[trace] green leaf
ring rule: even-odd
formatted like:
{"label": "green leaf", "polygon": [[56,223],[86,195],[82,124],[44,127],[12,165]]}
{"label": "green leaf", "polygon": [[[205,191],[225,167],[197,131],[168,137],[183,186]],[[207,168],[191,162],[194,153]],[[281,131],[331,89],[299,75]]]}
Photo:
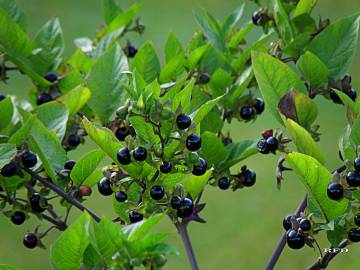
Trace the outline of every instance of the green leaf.
{"label": "green leaf", "polygon": [[91,217],[85,211],[73,224],[69,226],[53,244],[50,251],[51,262],[53,266],[56,270],[60,270],[79,269],[82,261],[83,255],[89,243],[86,231],[86,227]]}
{"label": "green leaf", "polygon": [[0,169],[4,166],[8,164],[16,155],[17,149],[16,150],[16,145],[6,143],[4,144],[0,144]]}
{"label": "green leaf", "polygon": [[290,20],[288,15],[285,10],[280,0],[273,0],[274,14],[276,25],[281,37],[287,42],[288,42],[292,41],[294,37],[293,28],[293,27]]}
{"label": "green leaf", "polygon": [[249,22],[242,28],[233,36],[228,44],[228,47],[232,49],[238,48],[237,47],[251,31],[254,27],[254,24],[251,22]]}
{"label": "green leaf", "polygon": [[183,73],[185,69],[184,68],[185,59],[183,54],[179,54],[171,59],[163,68],[160,73],[159,78],[160,83],[166,83],[172,81],[176,81],[177,78]]}
{"label": "green leaf", "polygon": [[150,42],[146,42],[144,46],[139,50],[134,59],[132,65],[133,69],[134,69],[141,74],[140,75],[144,78],[146,82],[150,83],[151,82],[159,75],[160,71],[160,64],[155,50],[152,43]]}
{"label": "green leaf", "polygon": [[109,24],[122,12],[120,8],[116,3],[114,0],[103,0],[103,7],[104,19],[107,24]]}
{"label": "green leaf", "polygon": [[121,28],[124,29],[127,25],[131,23],[134,18],[142,6],[142,4],[140,3],[136,3],[133,5],[127,10],[126,11],[119,14],[113,19],[106,30],[106,33],[111,33],[109,32],[115,31]]}
{"label": "green leaf", "polygon": [[189,70],[193,70],[203,57],[205,53],[210,47],[210,45],[208,44],[202,46],[197,48],[191,52],[189,53],[187,67],[188,65]]}
{"label": "green leaf", "polygon": [[[83,265],[87,267],[91,267],[89,268],[92,269],[96,266],[98,266],[101,262],[101,257],[92,245],[88,245],[84,252],[83,257]],[[86,267],[85,269],[87,269]]]}
{"label": "green leaf", "polygon": [[306,80],[310,82],[310,86],[314,88],[318,87],[323,86],[328,82],[328,78],[330,73],[327,67],[317,56],[312,53],[308,51],[301,56],[297,62],[297,66]]}
{"label": "green leaf", "polygon": [[206,160],[208,165],[214,165],[216,166],[222,162],[227,158],[227,151],[221,140],[213,133],[211,132],[205,132],[201,134],[202,147],[201,148],[201,156]]}
{"label": "green leaf", "polygon": [[154,128],[152,124],[147,122],[146,122],[144,118],[140,116],[133,116],[129,118],[129,120],[132,126],[135,130],[137,135],[138,136],[147,143],[158,144],[160,141],[159,137],[154,133]]}
{"label": "green leaf", "polygon": [[196,198],[206,185],[212,174],[212,170],[208,170],[205,174],[201,176],[197,176],[190,174],[189,174],[185,177],[181,183],[184,187],[186,193],[191,193],[189,194],[193,197],[191,198]]}
{"label": "green leaf", "polygon": [[[352,136],[352,130],[349,124],[347,127],[345,128],[343,133],[339,139],[339,146],[340,152],[343,158],[344,158],[347,160],[351,160],[351,161],[355,160],[356,156],[357,156],[356,151],[356,146],[351,137]],[[353,135],[357,136],[360,136],[360,134],[356,135],[353,132]]]}
{"label": "green leaf", "polygon": [[30,130],[36,118],[34,115],[31,115],[26,121],[21,128],[20,128],[10,137],[9,142],[9,143],[13,143],[17,145],[18,146],[22,146],[23,143],[27,137],[30,132]]}
{"label": "green leaf", "polygon": [[2,264],[0,264],[0,270],[21,270],[21,269],[15,266],[8,265]]}
{"label": "green leaf", "polygon": [[103,175],[102,168],[99,168],[97,169],[87,177],[83,183],[83,185],[86,185],[91,187],[95,185],[99,182],[99,179],[103,178]]}
{"label": "green leaf", "polygon": [[7,97],[7,98],[1,101],[0,102],[0,116],[1,114],[0,121],[0,131],[6,128],[11,122],[13,117],[14,111],[14,105],[11,99],[11,97]]}
{"label": "green leaf", "polygon": [[87,178],[96,170],[97,166],[101,163],[105,156],[105,153],[100,149],[95,150],[91,151],[83,156],[78,160],[77,161],[75,165],[71,171],[70,178],[73,180],[76,185],[81,185],[84,181]]}
{"label": "green leaf", "polygon": [[207,102],[204,104],[197,110],[191,114],[191,117],[193,121],[196,125],[200,123],[204,118],[219,102],[223,97],[224,96],[220,96]]}
{"label": "green leaf", "polygon": [[316,205],[316,206],[323,214],[327,221],[335,219],[341,215],[346,211],[349,202],[346,198],[339,201],[335,201],[328,198],[327,193],[327,186],[331,180],[332,176],[330,172],[324,167],[315,159],[309,156],[303,154],[297,153],[291,153],[286,156],[286,161],[295,172],[297,174],[301,177],[302,182],[305,186],[308,192],[308,195]]}
{"label": "green leaf", "polygon": [[15,0],[0,0],[0,8],[1,8],[6,12],[8,16],[14,20],[25,32],[26,30],[26,26],[27,24],[25,15],[23,11],[19,6]]}
{"label": "green leaf", "polygon": [[329,26],[314,38],[307,48],[310,51],[316,55],[326,64],[330,71],[330,75],[336,78],[342,78],[349,68],[351,64],[357,49],[357,44],[360,20],[360,15],[358,14],[342,19]]}
{"label": "green leaf", "polygon": [[185,175],[184,173],[170,173],[172,174],[167,174],[160,177],[162,177],[161,182],[167,190],[172,188],[179,183],[184,179]]}
{"label": "green leaf", "polygon": [[213,97],[217,97],[225,94],[228,88],[232,83],[232,79],[231,74],[221,69],[218,69],[211,77],[209,84],[211,91]]}
{"label": "green leaf", "polygon": [[99,58],[93,67],[88,78],[88,85],[91,92],[91,97],[88,103],[88,105],[100,118],[103,122],[107,122],[115,113],[123,96],[123,85],[119,82],[127,82],[127,76],[123,73],[128,70],[128,65],[126,57],[119,45],[116,45]]}
{"label": "green leaf", "polygon": [[245,3],[243,3],[240,7],[236,9],[233,13],[229,15],[225,21],[222,26],[222,31],[225,35],[226,34],[235,27],[243,15],[245,6]]}
{"label": "green leaf", "polygon": [[193,78],[185,87],[174,96],[172,104],[172,110],[175,111],[181,106],[183,112],[188,113],[190,108],[191,97],[193,89],[195,84],[195,80]]}
{"label": "green leaf", "polygon": [[359,146],[360,144],[360,115],[358,115],[354,121],[354,122],[351,128],[351,133],[350,137],[352,141],[353,141],[356,146]]}
{"label": "green leaf", "polygon": [[138,241],[146,236],[160,221],[163,217],[165,215],[161,214],[157,214],[134,224],[129,225],[124,227],[123,230],[128,237],[129,242],[130,241]]}
{"label": "green leaf", "polygon": [[247,140],[229,144],[226,146],[227,154],[228,152],[227,157],[221,167],[222,170],[229,168],[235,165],[241,161],[257,153],[258,153],[256,146],[257,142],[255,141]]}
{"label": "green leaf", "polygon": [[228,95],[225,95],[225,99],[228,106],[232,108],[236,108],[238,100],[248,87],[254,77],[253,69],[252,67],[248,67],[240,76],[235,83],[233,87],[230,91]]}
{"label": "green leaf", "polygon": [[313,8],[315,7],[317,0],[300,0],[296,7],[296,8],[293,15],[294,18],[300,15],[305,14],[310,14]]}
{"label": "green leaf", "polygon": [[68,92],[64,95],[59,98],[58,100],[64,103],[66,106],[69,112],[69,116],[73,116],[74,115],[79,111],[80,111],[83,106],[86,105],[89,100],[91,96],[91,92],[88,88],[79,86],[72,90]]}
{"label": "green leaf", "polygon": [[284,119],[284,124],[287,129],[292,140],[296,146],[298,151],[304,154],[311,156],[316,159],[316,160],[322,164],[326,163],[325,162],[325,159],[322,154],[319,148],[314,141],[309,133],[302,127],[291,119]]}
{"label": "green leaf", "polygon": [[253,52],[252,57],[253,69],[263,97],[268,107],[271,111],[275,118],[282,124],[282,121],[277,108],[280,100],[285,94],[288,90],[295,89],[304,93],[307,94],[307,90],[302,82],[295,72],[290,69],[287,65],[283,63],[279,60],[267,54],[258,52]]}
{"label": "green leaf", "polygon": [[170,32],[168,36],[168,38],[165,45],[165,55],[166,63],[169,63],[171,59],[180,54],[182,54],[183,51],[182,46],[180,42],[176,37],[173,32]]}

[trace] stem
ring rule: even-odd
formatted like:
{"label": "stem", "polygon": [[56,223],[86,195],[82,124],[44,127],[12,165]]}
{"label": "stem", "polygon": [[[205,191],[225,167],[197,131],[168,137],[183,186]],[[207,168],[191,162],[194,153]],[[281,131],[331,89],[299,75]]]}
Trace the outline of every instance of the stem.
{"label": "stem", "polygon": [[189,262],[192,270],[199,270],[198,264],[196,258],[188,233],[187,228],[187,224],[182,223],[180,222],[176,222],[175,225],[182,239],[184,246],[186,250]]}
{"label": "stem", "polygon": [[[275,250],[274,251],[265,268],[265,270],[272,270],[277,262],[285,246],[286,242],[286,232],[283,232],[282,236],[280,238]],[[304,211],[307,205],[307,195],[305,195],[302,201],[294,214],[295,217],[298,217],[300,213]]]}

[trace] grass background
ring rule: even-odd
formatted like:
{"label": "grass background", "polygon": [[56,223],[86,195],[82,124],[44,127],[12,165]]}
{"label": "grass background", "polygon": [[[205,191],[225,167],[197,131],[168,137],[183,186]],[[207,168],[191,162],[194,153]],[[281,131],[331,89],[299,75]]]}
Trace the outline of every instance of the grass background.
{"label": "grass background", "polygon": [[[212,270],[263,269],[282,231],[281,222],[284,215],[294,211],[305,192],[304,188],[293,174],[287,174],[281,191],[277,191],[274,174],[278,157],[256,156],[245,163],[257,171],[257,183],[253,188],[234,192],[223,192],[208,186],[203,200],[207,202],[207,206],[202,213],[208,224],[191,224],[189,230],[201,269]],[[191,11],[204,8],[221,20],[245,1],[229,0],[224,1],[214,0],[145,0],[140,15],[147,28],[143,38],[131,37],[135,44],[141,44],[142,40],[152,39],[160,52],[169,31],[174,31],[184,44],[190,39],[196,26]],[[101,0],[95,0],[46,0],[17,0],[28,15],[29,34],[33,35],[46,20],[53,16],[59,16],[64,31],[68,56],[74,49],[73,38],[86,36],[93,37],[95,30],[102,21]],[[50,269],[49,250],[27,250],[21,245],[23,233],[34,228],[38,221],[33,217],[21,227],[15,227],[4,216],[0,216],[0,262],[16,265],[25,270],[40,269]],[[320,110],[318,121],[321,125],[322,139],[320,145],[327,159],[327,166],[332,169],[339,165],[337,145],[338,138],[345,125],[345,109],[319,97],[317,100]],[[334,20],[360,11],[360,0],[342,0],[340,5],[338,0],[320,0],[313,14]],[[235,122],[228,128],[235,140],[258,138],[262,130],[279,127],[268,113],[264,113],[255,124],[240,124]],[[318,255],[308,247],[298,251],[293,251],[286,248],[275,269],[305,269]],[[338,256],[328,269],[358,270],[360,246],[353,245],[349,248],[349,252]],[[187,260],[179,238],[169,222],[165,221],[160,225],[165,229],[175,233],[168,240],[178,247],[181,253],[179,257],[171,257],[165,268],[175,270],[188,269]],[[10,93],[25,97],[30,89],[30,82],[17,74],[12,74],[8,85],[0,84],[0,92]],[[86,204],[102,215],[113,215],[111,200],[100,198],[96,193]],[[358,53],[351,70],[355,88],[360,86],[359,67],[360,69],[360,54]],[[247,4],[245,21],[249,19],[255,7],[249,0]],[[89,144],[80,147],[75,159],[93,146]],[[59,234],[53,233],[44,242],[49,245]],[[122,6],[128,6],[135,1],[122,1]],[[326,247],[327,243],[325,239],[320,239],[321,246]],[[72,219],[78,215],[75,209]]]}

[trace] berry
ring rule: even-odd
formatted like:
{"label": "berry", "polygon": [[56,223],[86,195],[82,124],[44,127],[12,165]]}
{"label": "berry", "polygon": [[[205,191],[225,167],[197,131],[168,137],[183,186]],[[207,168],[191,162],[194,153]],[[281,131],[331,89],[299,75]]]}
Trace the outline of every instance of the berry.
{"label": "berry", "polygon": [[218,187],[223,190],[227,190],[230,186],[230,182],[231,183],[229,178],[225,177],[223,177],[219,179],[218,182]]}
{"label": "berry", "polygon": [[165,190],[163,186],[158,185],[151,187],[150,195],[152,199],[156,200],[160,200],[164,197],[165,193]]}
{"label": "berry", "polygon": [[179,209],[181,207],[182,203],[182,198],[179,196],[175,196],[171,198],[171,207],[174,209]]}
{"label": "berry", "polygon": [[1,170],[1,175],[5,177],[11,177],[16,175],[17,173],[17,168],[16,164],[12,162],[13,163],[10,163],[4,166]]}
{"label": "berry", "polygon": [[265,107],[265,103],[262,99],[258,98],[256,98],[254,107],[256,111],[257,114],[261,114],[264,111]]}
{"label": "berry", "polygon": [[204,73],[200,75],[198,81],[199,84],[205,84],[209,83],[210,79],[211,79],[209,75],[205,73]]}
{"label": "berry", "polygon": [[37,157],[34,153],[30,152],[25,152],[22,156],[22,162],[23,166],[28,167],[26,168],[31,168],[35,166],[37,163]]}
{"label": "berry", "polygon": [[66,169],[71,171],[75,165],[76,163],[76,161],[74,160],[68,160],[64,165],[64,169]]}
{"label": "berry", "polygon": [[37,102],[36,100],[37,105],[39,105],[52,101],[53,99],[51,95],[47,93],[42,93],[38,95],[37,98]]}
{"label": "berry", "polygon": [[287,232],[286,237],[287,245],[292,249],[298,249],[302,248],[305,244],[305,240],[303,235],[296,231],[291,229]]}
{"label": "berry", "polygon": [[355,215],[354,219],[354,223],[358,226],[360,227],[360,214],[356,214],[358,215]]}
{"label": "berry", "polygon": [[348,235],[348,239],[353,242],[360,242],[360,228],[353,228],[349,230]]}
{"label": "berry", "polygon": [[[41,213],[45,211],[47,209],[41,206],[41,197],[39,193],[33,193],[30,197],[30,205],[33,211],[37,213]],[[44,206],[47,206],[47,200],[43,201]]]}
{"label": "berry", "polygon": [[52,83],[54,83],[58,81],[58,77],[56,73],[54,72],[51,72],[47,73],[44,77],[45,79]]}
{"label": "berry", "polygon": [[37,236],[33,233],[26,233],[24,236],[23,242],[24,246],[30,249],[32,249],[36,247],[38,242]]}
{"label": "berry", "polygon": [[311,228],[311,224],[310,220],[306,219],[301,219],[299,223],[299,225],[301,229],[301,230],[305,232],[310,230]]}
{"label": "berry", "polygon": [[105,196],[109,196],[112,195],[113,191],[111,187],[111,180],[105,177],[98,182],[97,187],[98,185],[98,190],[100,193],[101,194]]}
{"label": "berry", "polygon": [[192,174],[196,176],[199,176],[204,175],[207,169],[207,164],[205,160],[201,158],[199,158],[199,164],[193,166]]}
{"label": "berry", "polygon": [[131,159],[130,152],[128,148],[123,148],[119,150],[117,154],[117,160],[118,160],[120,164],[125,165],[127,165],[131,163]]}
{"label": "berry", "polygon": [[185,114],[181,114],[177,116],[176,121],[177,126],[180,130],[184,130],[190,127],[192,121],[190,117],[191,116],[189,116]]}
{"label": "berry", "polygon": [[270,136],[272,137],[267,138],[266,141],[269,151],[274,152],[278,149],[279,142],[278,141],[276,138],[277,137]]}
{"label": "berry", "polygon": [[260,23],[261,16],[259,11],[255,11],[252,16],[252,20],[253,24],[257,26],[261,24]]}
{"label": "berry", "polygon": [[256,181],[256,173],[252,170],[246,170],[243,172],[244,180],[243,185],[246,187],[250,187],[254,185]]}
{"label": "berry", "polygon": [[186,148],[191,151],[196,151],[200,149],[201,145],[201,139],[198,135],[194,134],[192,134],[188,136],[186,140]]}
{"label": "berry", "polygon": [[127,194],[125,192],[121,191],[117,191],[115,194],[115,199],[119,202],[125,202],[127,199]]}
{"label": "berry", "polygon": [[147,156],[147,150],[143,147],[136,147],[133,152],[133,158],[138,161],[142,161],[146,160]]}
{"label": "berry", "polygon": [[143,215],[142,214],[132,210],[132,211],[129,212],[129,218],[131,223],[135,223],[141,221],[143,219]]}
{"label": "berry", "polygon": [[193,206],[194,208],[193,201],[189,198],[184,198],[182,201],[181,206],[177,211],[177,216],[181,218],[185,218],[191,216],[191,215],[193,211]]}
{"label": "berry", "polygon": [[233,141],[230,137],[226,137],[222,139],[222,142],[225,146],[230,144],[234,142]]}
{"label": "berry", "polygon": [[346,180],[349,186],[352,187],[359,187],[360,185],[360,173],[356,171],[353,171],[349,172],[346,176]]}
{"label": "berry", "polygon": [[115,133],[116,138],[120,141],[125,141],[125,139],[129,134],[129,132],[127,128],[125,127],[121,127],[117,129]]}
{"label": "berry", "polygon": [[2,94],[0,94],[0,101],[4,100],[5,98],[6,100],[6,96]]}
{"label": "berry", "polygon": [[74,148],[78,146],[81,142],[81,137],[79,135],[75,134],[71,134],[70,136],[69,134],[68,141],[69,146],[74,147]]}
{"label": "berry", "polygon": [[172,169],[172,164],[169,162],[163,162],[160,166],[160,171],[165,174],[170,173]]}
{"label": "berry", "polygon": [[267,143],[265,139],[262,139],[258,141],[257,145],[257,149],[259,153],[264,154],[269,154],[270,151]]}
{"label": "berry", "polygon": [[349,91],[347,91],[345,92],[348,97],[354,101],[355,101],[357,96],[357,92],[353,89]]}
{"label": "berry", "polygon": [[249,120],[253,118],[253,117],[256,113],[256,111],[254,107],[250,106],[245,106],[240,109],[240,117],[244,120]]}
{"label": "berry", "polygon": [[292,224],[291,221],[292,215],[287,215],[283,220],[283,224],[282,222],[284,230],[288,231],[289,230],[292,228]]}
{"label": "berry", "polygon": [[327,188],[327,194],[330,199],[335,200],[340,200],[343,196],[343,186],[341,184],[337,183],[330,183]]}
{"label": "berry", "polygon": [[16,211],[11,217],[11,221],[16,225],[20,225],[23,224],[26,218],[26,216],[24,212],[20,211]]}
{"label": "berry", "polygon": [[79,188],[79,194],[81,197],[84,196],[90,196],[92,193],[92,188],[89,186],[85,185],[81,185]]}
{"label": "berry", "polygon": [[355,159],[354,162],[354,167],[356,171],[360,172],[360,158],[359,157]]}
{"label": "berry", "polygon": [[131,58],[135,57],[136,53],[137,55],[138,49],[132,45],[128,45],[124,50],[124,51],[127,56],[127,57]]}

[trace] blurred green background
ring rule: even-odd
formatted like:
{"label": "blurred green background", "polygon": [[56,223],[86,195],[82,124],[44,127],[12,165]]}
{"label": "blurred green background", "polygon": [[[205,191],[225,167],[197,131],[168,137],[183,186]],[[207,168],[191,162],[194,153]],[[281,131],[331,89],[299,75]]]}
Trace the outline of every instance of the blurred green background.
{"label": "blurred green background", "polygon": [[[281,191],[276,190],[275,171],[277,157],[263,156],[256,156],[245,163],[257,172],[257,183],[253,188],[234,192],[224,192],[208,186],[203,199],[208,204],[202,214],[208,223],[204,224],[190,224],[189,230],[201,269],[211,270],[216,269],[226,270],[247,269],[263,269],[282,232],[281,221],[285,215],[294,211],[304,194],[304,188],[293,174],[287,174]],[[174,31],[184,44],[190,39],[196,26],[193,16],[193,10],[204,8],[221,20],[241,4],[243,0],[145,0],[140,16],[147,28],[143,38],[129,36],[138,46],[146,39],[152,39],[160,52],[169,31]],[[59,16],[65,35],[67,56],[74,50],[73,39],[86,36],[93,37],[95,30],[102,21],[101,0],[18,0],[28,16],[29,32],[32,36],[49,17]],[[39,223],[33,216],[24,226],[16,227],[1,215],[0,220],[0,262],[16,265],[25,270],[40,269],[51,269],[49,258],[49,250],[28,250],[22,247],[23,232],[34,228]],[[320,145],[327,158],[327,168],[334,168],[339,165],[337,145],[338,138],[345,125],[345,109],[321,98],[317,98],[320,113],[318,120],[321,126],[322,139]],[[360,0],[342,0],[340,5],[339,0],[320,0],[314,14],[334,20],[360,11]],[[253,124],[241,124],[234,122],[229,128],[234,140],[259,138],[262,130],[280,127],[266,112]],[[317,255],[314,250],[307,248],[295,252],[286,248],[275,269],[304,269],[316,259]],[[328,269],[359,270],[360,260],[360,245],[349,246],[349,252],[338,256]],[[189,268],[180,240],[170,222],[164,221],[161,227],[175,234],[168,240],[179,248],[181,255],[171,257],[165,269],[179,270]],[[10,93],[25,97],[30,89],[30,82],[19,75],[13,73],[8,85],[0,85],[0,92]],[[99,214],[114,216],[110,199],[102,199],[95,192],[94,196],[86,203]],[[360,53],[358,53],[351,70],[355,87],[360,88],[360,78],[358,69],[360,68]],[[249,20],[255,7],[249,0],[247,4],[245,21]],[[89,149],[93,145],[85,145],[80,147],[77,157]],[[59,234],[53,233],[44,242],[49,245]],[[121,1],[124,8],[135,1]],[[327,247],[326,239],[320,239],[321,247]],[[72,219],[79,214],[74,210]]]}

